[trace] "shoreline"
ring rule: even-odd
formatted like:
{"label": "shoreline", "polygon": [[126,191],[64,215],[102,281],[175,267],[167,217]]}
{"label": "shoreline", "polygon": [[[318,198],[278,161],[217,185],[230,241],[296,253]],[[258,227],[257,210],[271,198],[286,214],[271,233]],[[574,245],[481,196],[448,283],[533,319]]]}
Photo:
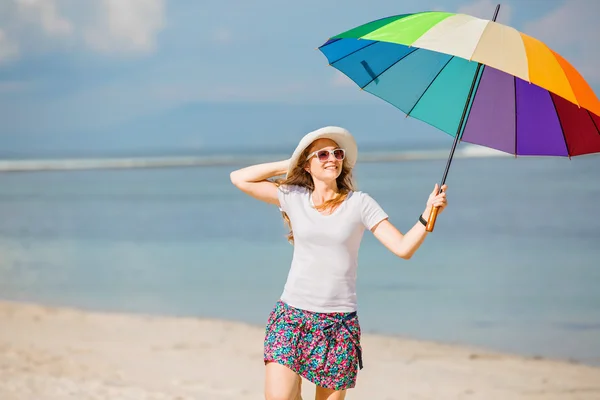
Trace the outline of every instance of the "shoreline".
{"label": "shoreline", "polygon": [[[0,397],[4,400],[108,398],[135,399],[261,399],[264,371],[262,360],[263,328],[249,323],[194,317],[176,317],[87,310],[70,307],[58,307],[24,302],[0,300],[0,376]],[[412,398],[441,399],[463,397],[482,399],[594,399],[600,397],[600,368],[574,361],[516,355],[468,346],[440,343],[365,332],[362,339],[365,367],[359,374],[357,387],[349,391],[347,399],[392,398]],[[303,396],[310,399],[315,387],[304,381]]]}
{"label": "shoreline", "polygon": [[[219,324],[223,323],[242,326],[252,330],[264,330],[263,324],[224,317],[215,317],[187,314],[170,314],[148,311],[130,311],[97,307],[89,307],[59,303],[46,303],[42,301],[28,300],[13,300],[0,297],[0,311],[3,306],[26,307],[37,307],[50,310],[65,311],[108,316],[125,317],[148,319],[185,320]],[[453,348],[471,352],[474,358],[482,355],[489,356],[498,356],[519,358],[525,360],[538,360],[585,366],[600,369],[600,359],[595,358],[589,361],[568,357],[556,357],[534,353],[523,353],[479,345],[467,342],[456,342],[421,338],[417,336],[404,335],[400,333],[391,333],[375,330],[368,330],[363,327],[362,337],[371,337],[383,340],[395,340],[419,344]]]}

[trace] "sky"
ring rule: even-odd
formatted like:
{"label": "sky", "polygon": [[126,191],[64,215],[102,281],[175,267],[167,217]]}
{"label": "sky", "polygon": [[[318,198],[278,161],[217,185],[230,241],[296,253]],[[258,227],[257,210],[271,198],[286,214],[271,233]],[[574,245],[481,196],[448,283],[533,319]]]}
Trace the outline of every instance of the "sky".
{"label": "sky", "polygon": [[[372,0],[368,2],[355,0],[304,0],[300,2],[263,0],[0,0],[0,155],[120,153],[163,153],[232,147],[271,148],[296,144],[301,134],[324,125],[344,125],[354,132],[360,145],[392,143],[400,132],[407,138],[416,137],[437,140],[443,136],[416,120],[406,119],[400,111],[362,91],[328,64],[317,48],[331,36],[368,21],[391,15],[432,10],[460,12],[490,19],[497,3],[490,0]],[[597,23],[600,2],[593,0],[519,0],[502,2],[498,21],[540,39],[571,62],[600,95],[600,27]]]}

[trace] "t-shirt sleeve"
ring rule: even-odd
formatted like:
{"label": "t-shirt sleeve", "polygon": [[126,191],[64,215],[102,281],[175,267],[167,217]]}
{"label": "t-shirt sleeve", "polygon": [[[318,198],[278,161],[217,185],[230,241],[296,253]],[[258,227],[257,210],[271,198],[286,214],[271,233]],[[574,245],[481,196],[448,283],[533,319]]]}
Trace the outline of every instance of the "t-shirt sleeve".
{"label": "t-shirt sleeve", "polygon": [[278,186],[277,191],[278,199],[280,204],[279,208],[281,211],[288,212],[287,205],[291,192],[289,187],[286,185],[282,185]]}
{"label": "t-shirt sleeve", "polygon": [[362,221],[365,227],[370,230],[377,224],[383,220],[388,218],[387,214],[375,200],[369,195],[365,193],[362,193],[361,204],[361,215]]}
{"label": "t-shirt sleeve", "polygon": [[285,212],[289,215],[293,208],[297,208],[301,197],[303,195],[307,192],[305,188],[293,185],[280,185],[277,190],[278,198],[280,205],[279,209]]}

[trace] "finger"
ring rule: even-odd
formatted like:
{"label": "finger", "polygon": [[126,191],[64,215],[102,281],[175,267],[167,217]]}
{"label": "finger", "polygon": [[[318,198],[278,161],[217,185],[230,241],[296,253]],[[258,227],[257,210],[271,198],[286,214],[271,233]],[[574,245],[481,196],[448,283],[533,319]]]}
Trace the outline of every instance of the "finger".
{"label": "finger", "polygon": [[434,188],[432,193],[435,195],[437,195],[439,192],[439,185],[436,183],[434,186]]}
{"label": "finger", "polygon": [[447,185],[445,183],[441,188],[441,189],[444,193],[447,189]]}
{"label": "finger", "polygon": [[433,194],[430,198],[431,202],[440,201],[444,201],[448,198],[447,197],[446,193],[442,192],[441,193],[434,195]]}

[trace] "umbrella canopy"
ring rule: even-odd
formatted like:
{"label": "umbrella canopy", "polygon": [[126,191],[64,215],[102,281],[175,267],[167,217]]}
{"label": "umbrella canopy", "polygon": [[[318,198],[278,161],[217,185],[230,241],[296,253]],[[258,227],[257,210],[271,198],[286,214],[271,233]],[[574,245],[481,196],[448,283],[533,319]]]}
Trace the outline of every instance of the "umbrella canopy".
{"label": "umbrella canopy", "polygon": [[360,88],[388,102],[410,116],[421,120],[463,141],[492,148],[516,155],[539,156],[574,156],[600,152],[600,102],[589,85],[571,64],[540,41],[505,25],[467,15],[444,12],[423,12],[388,17],[365,24],[332,37],[319,48],[331,65],[353,80]]}

